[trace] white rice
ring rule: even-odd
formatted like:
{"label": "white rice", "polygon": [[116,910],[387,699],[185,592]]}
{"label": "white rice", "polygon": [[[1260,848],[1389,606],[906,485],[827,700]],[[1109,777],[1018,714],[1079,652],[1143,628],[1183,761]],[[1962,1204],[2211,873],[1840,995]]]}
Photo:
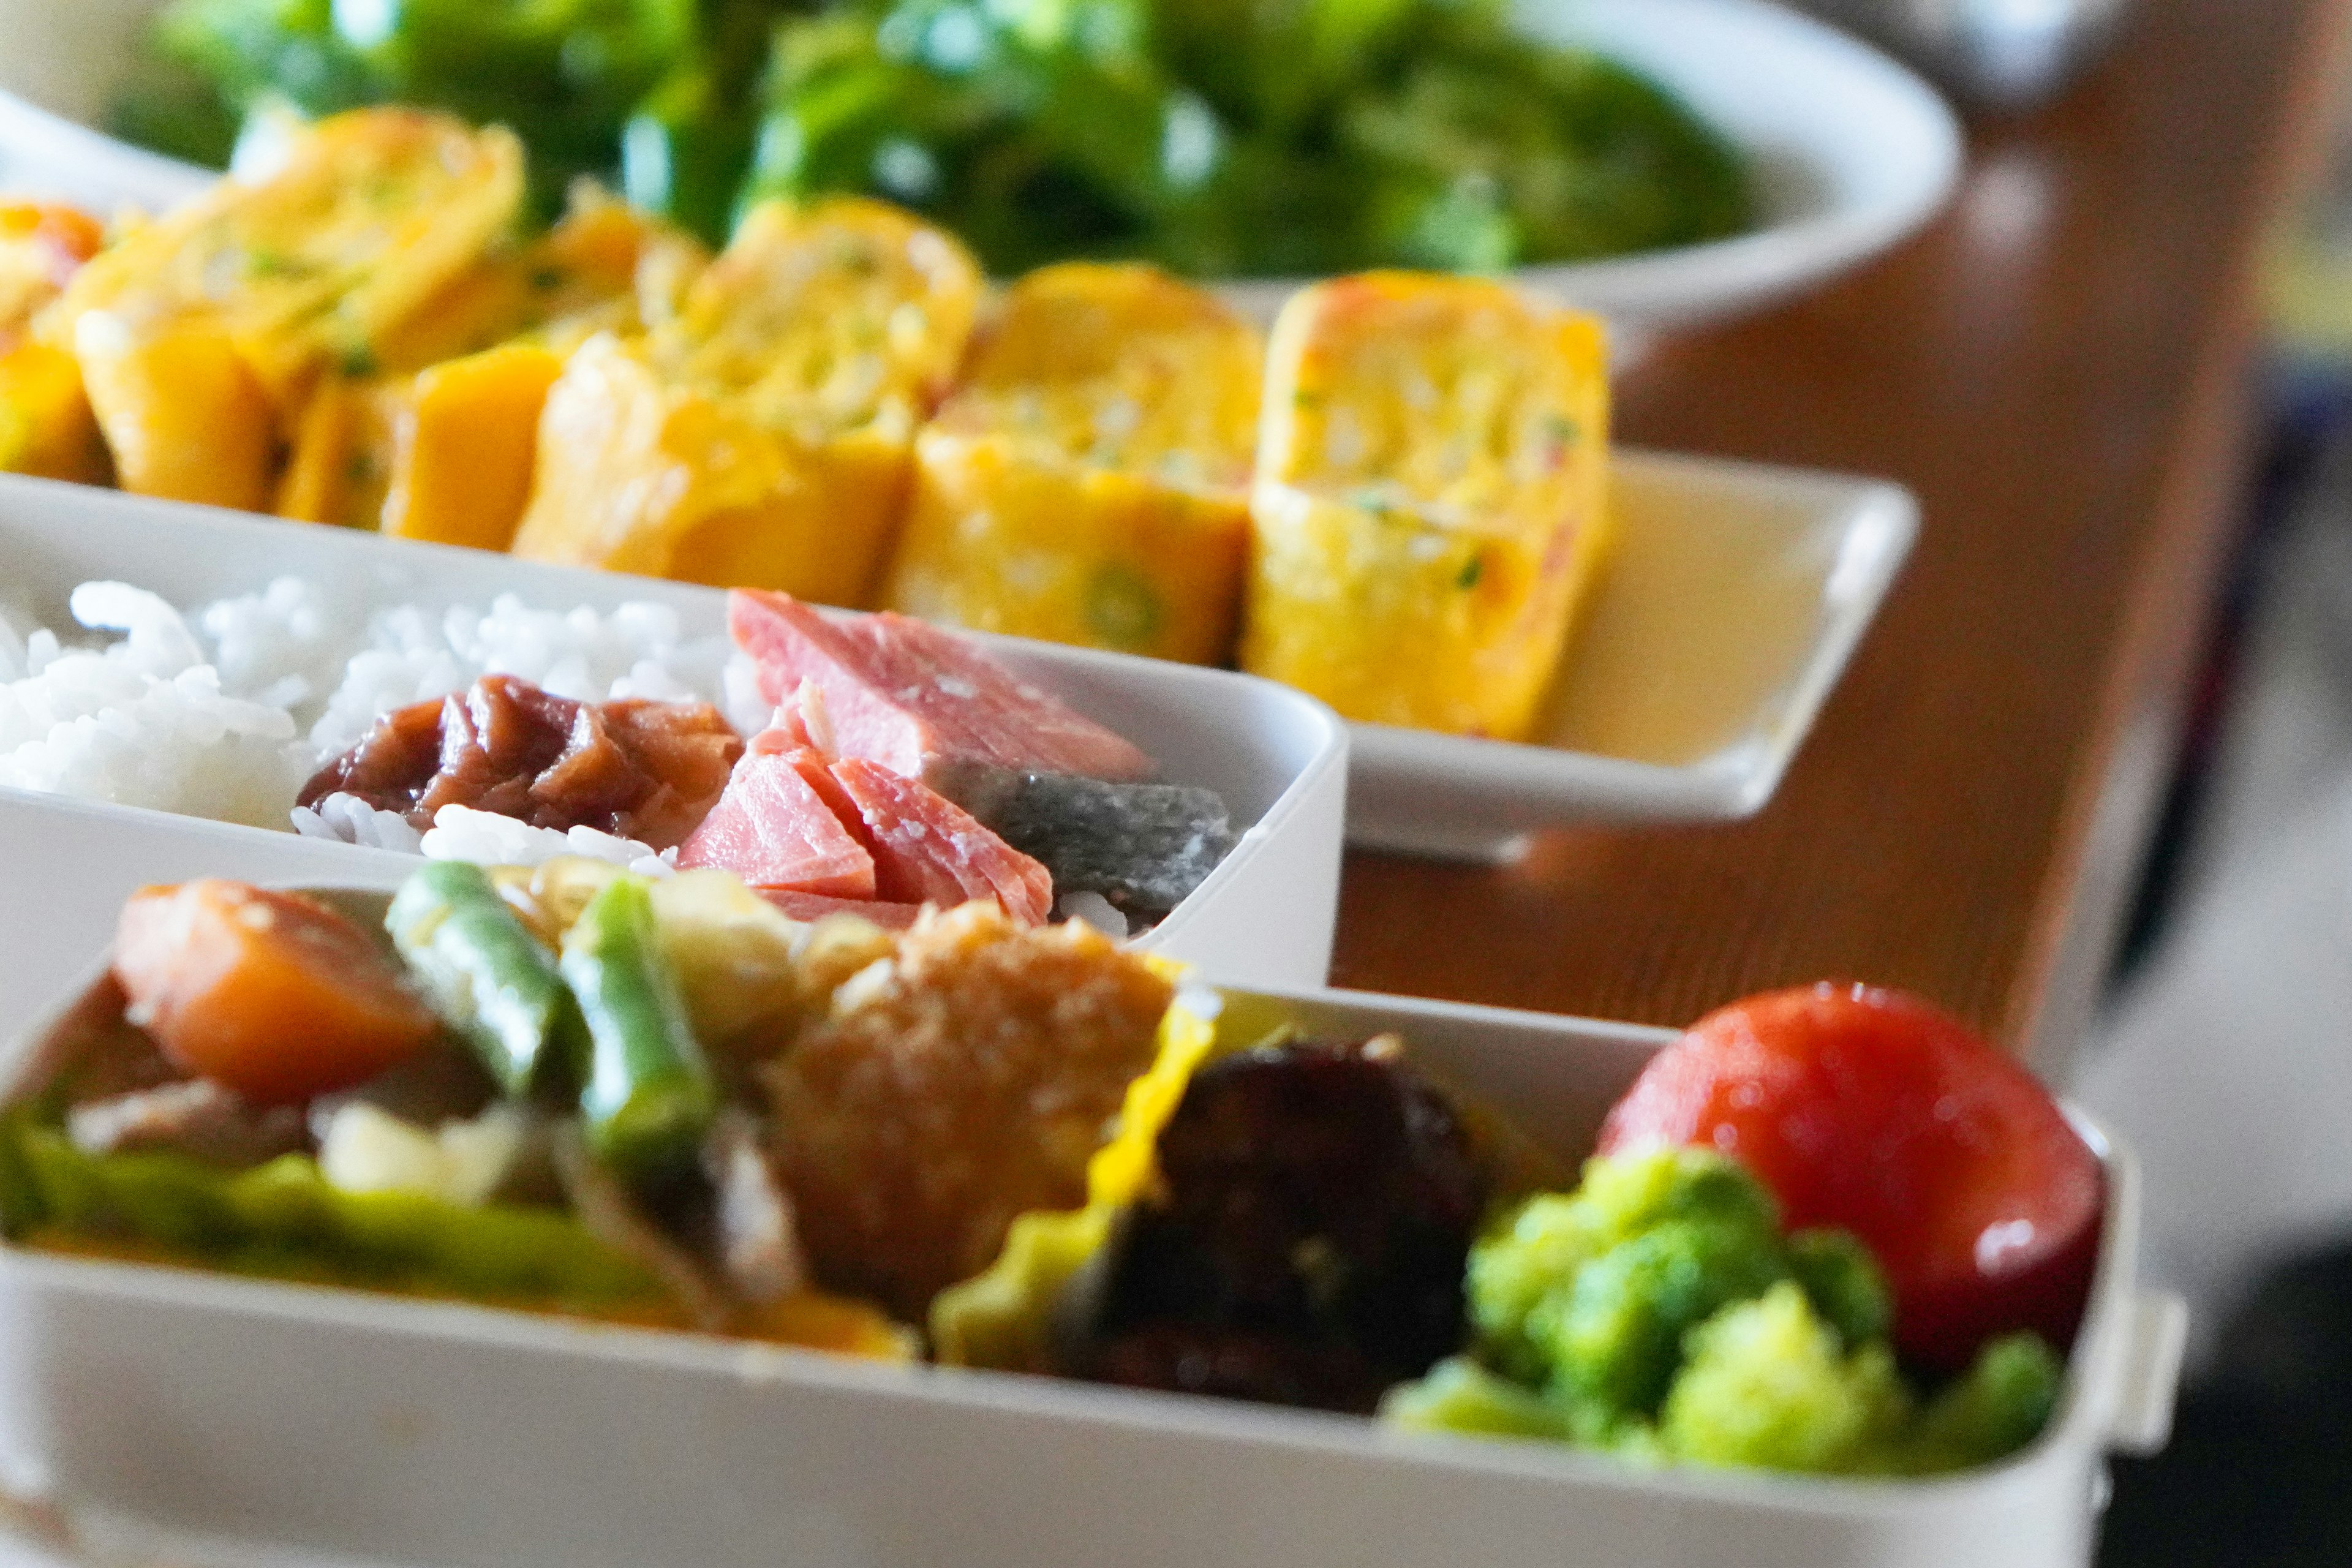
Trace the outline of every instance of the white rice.
{"label": "white rice", "polygon": [[1057,910],[1066,920],[1080,921],[1093,927],[1117,941],[1124,941],[1131,931],[1127,915],[1097,892],[1081,890],[1066,894],[1058,900]]}
{"label": "white rice", "polygon": [[[659,860],[646,846],[582,829],[567,836],[463,808],[444,808],[427,833],[351,796],[331,796],[309,811],[293,805],[303,780],[395,708],[463,690],[484,674],[509,674],[578,701],[640,698],[714,702],[740,729],[757,730],[769,717],[751,662],[722,635],[688,638],[670,607],[634,602],[610,611],[532,609],[509,594],[488,605],[430,610],[409,605],[365,615],[355,596],[315,582],[285,576],[257,591],[183,613],[158,596],[120,583],[89,583],[75,589],[68,608],[81,630],[58,633],[0,610],[0,784],[208,816],[408,852],[533,863],[555,854],[589,854],[624,865]],[[123,633],[110,644],[83,633]]]}
{"label": "white rice", "polygon": [[294,806],[289,815],[294,830],[300,836],[414,854],[424,854],[423,835],[402,814],[375,808],[362,797],[338,791],[322,797],[314,807]]}
{"label": "white rice", "polygon": [[436,810],[433,827],[423,834],[421,852],[430,858],[468,860],[486,865],[536,866],[556,858],[568,856],[603,860],[646,876],[667,876],[675,872],[676,848],[657,853],[647,845],[579,826],[564,831],[538,827],[510,817],[449,804]]}
{"label": "white rice", "polygon": [[288,803],[312,763],[286,707],[280,702],[251,700],[225,685],[219,669],[180,613],[153,595],[115,582],[78,586],[69,602],[70,614],[85,629],[126,633],[121,640],[101,647],[68,647],[47,627],[20,637],[12,625],[0,643],[7,681],[0,689],[0,784],[272,826],[282,824]]}

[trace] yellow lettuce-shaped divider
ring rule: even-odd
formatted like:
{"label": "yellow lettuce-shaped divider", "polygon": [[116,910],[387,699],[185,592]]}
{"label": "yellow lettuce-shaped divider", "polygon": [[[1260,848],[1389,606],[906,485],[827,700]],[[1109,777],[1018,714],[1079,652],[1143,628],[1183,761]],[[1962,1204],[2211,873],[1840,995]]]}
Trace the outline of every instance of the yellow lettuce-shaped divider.
{"label": "yellow lettuce-shaped divider", "polygon": [[792,1346],[889,1362],[912,1362],[920,1348],[913,1331],[891,1320],[881,1309],[863,1301],[803,1289],[764,1306],[748,1310],[734,1327],[744,1337]]}
{"label": "yellow lettuce-shaped divider", "polygon": [[1153,967],[1181,986],[1161,1022],[1154,1064],[1129,1085],[1115,1136],[1094,1154],[1087,1168],[1088,1204],[1083,1210],[1026,1214],[1014,1220],[999,1259],[982,1274],[941,1292],[931,1304],[929,1324],[934,1358],[943,1364],[1039,1372],[1051,1371],[1052,1312],[1063,1289],[1108,1242],[1116,1215],[1143,1194],[1154,1173],[1158,1136],[1178,1107],[1194,1072],[1221,1042],[1216,1008],[1201,1008],[1199,991],[1182,988],[1185,967],[1153,959]]}

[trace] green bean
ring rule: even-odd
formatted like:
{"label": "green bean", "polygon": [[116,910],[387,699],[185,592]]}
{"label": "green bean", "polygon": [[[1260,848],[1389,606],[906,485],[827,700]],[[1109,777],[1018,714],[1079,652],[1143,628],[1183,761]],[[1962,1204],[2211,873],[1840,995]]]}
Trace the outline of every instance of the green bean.
{"label": "green bean", "polygon": [[610,883],[590,901],[564,936],[560,964],[586,1023],[591,1049],[580,1103],[591,1151],[626,1174],[643,1176],[689,1163],[717,1110],[714,1080],[692,1029],[676,978],[659,949],[648,887],[641,878],[622,877]]}
{"label": "green bean", "polygon": [[412,876],[395,896],[386,916],[386,928],[440,1015],[469,1041],[484,1066],[508,1095],[523,1096],[548,1070],[547,1062],[570,1055],[579,1032],[578,1016],[553,956],[525,927],[478,866],[458,861],[436,861]]}

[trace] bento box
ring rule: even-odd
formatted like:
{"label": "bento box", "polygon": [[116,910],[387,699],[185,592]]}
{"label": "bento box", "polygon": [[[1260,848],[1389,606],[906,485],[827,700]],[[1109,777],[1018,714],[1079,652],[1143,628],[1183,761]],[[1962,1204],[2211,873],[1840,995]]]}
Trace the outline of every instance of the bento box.
{"label": "bento box", "polygon": [[[2109,1452],[2150,1450],[2167,1436],[2180,1347],[2179,1307],[2137,1284],[2140,1182],[2129,1151],[2078,1121],[2105,1163],[2106,1199],[2094,1285],[2054,1415],[2036,1443],[2003,1463],[1936,1481],[1855,1481],[1634,1467],[1546,1445],[1402,1434],[1360,1420],[993,1373],[858,1363],[814,1352],[142,1265],[0,1249],[0,1464],[11,1486],[52,1499],[85,1542],[117,1554],[190,1563],[393,1563],[437,1568],[609,1568],[649,1564],[1066,1565],[1279,1563],[1293,1568],[1427,1568],[1468,1561],[1654,1567],[2079,1568],[2090,1561]],[[1591,1148],[1602,1114],[1670,1036],[1661,1030],[1327,991],[1226,991],[1224,1005],[1271,1008],[1317,1036],[1403,1035],[1420,1064],[1515,1115],[1553,1155],[1575,1159]],[[23,1056],[121,1003],[104,975],[19,1044]]]}
{"label": "bento box", "polygon": [[[1173,911],[1133,939],[1139,946],[1255,984],[1319,984],[1328,968],[1334,922],[1346,798],[1346,728],[1320,703],[1268,681],[1225,672],[1004,638],[975,637],[1000,664],[1158,758],[1166,781],[1214,790],[1231,814],[1234,847]],[[0,601],[49,626],[72,627],[66,600],[78,584],[119,579],[183,606],[261,591],[274,579],[293,576],[335,588],[361,613],[370,606],[485,605],[509,595],[538,609],[612,611],[631,603],[661,606],[689,637],[724,635],[728,596],[714,590],[263,519],[41,480],[0,476]],[[0,934],[93,948],[103,942],[119,899],[168,860],[172,873],[358,881],[398,873],[414,859],[277,831],[0,786],[0,840],[12,854]],[[0,1029],[21,1024],[38,998],[16,984],[0,984]]]}

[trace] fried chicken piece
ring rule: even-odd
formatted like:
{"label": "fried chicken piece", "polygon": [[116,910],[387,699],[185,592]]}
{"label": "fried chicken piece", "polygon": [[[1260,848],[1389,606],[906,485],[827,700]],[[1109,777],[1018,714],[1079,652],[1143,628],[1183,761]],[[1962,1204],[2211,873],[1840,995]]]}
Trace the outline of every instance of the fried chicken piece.
{"label": "fried chicken piece", "polygon": [[1172,984],[1082,922],[1041,928],[1017,927],[991,903],[926,915],[901,942],[896,957],[853,978],[835,996],[832,1011],[767,1072],[784,1171],[818,1282],[829,1289],[878,1300],[906,1321],[920,1321],[933,1294],[985,1268],[997,1256],[1013,1218],[1029,1210],[1074,1208],[1084,1202],[1086,1163],[1107,1137],[1129,1084],[1151,1063],[1159,1022],[1172,998]]}

